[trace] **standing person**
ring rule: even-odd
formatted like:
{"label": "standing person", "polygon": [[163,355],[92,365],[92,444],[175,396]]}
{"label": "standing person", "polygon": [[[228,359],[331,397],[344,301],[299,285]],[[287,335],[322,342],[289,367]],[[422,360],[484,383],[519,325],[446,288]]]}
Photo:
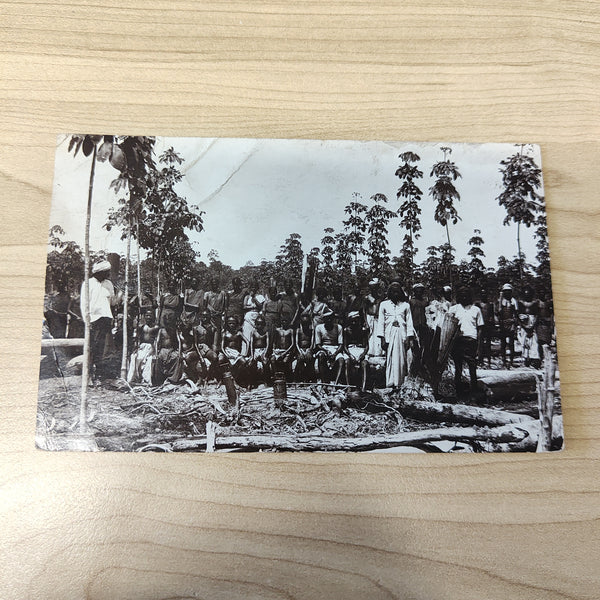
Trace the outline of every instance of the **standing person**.
{"label": "standing person", "polygon": [[415,349],[414,356],[415,360],[411,371],[414,372],[422,362],[424,353],[429,350],[431,342],[430,330],[427,324],[426,313],[426,308],[428,303],[425,297],[425,285],[416,282],[413,286],[413,294],[409,301],[413,323],[417,338],[415,346],[419,347]]}
{"label": "standing person", "polygon": [[338,322],[343,326],[345,325],[347,316],[347,312],[346,308],[347,304],[343,299],[341,289],[336,289],[328,303],[330,307],[338,318]]}
{"label": "standing person", "polygon": [[242,356],[249,356],[250,352],[250,344],[255,327],[256,320],[263,306],[265,299],[261,294],[258,294],[258,285],[256,281],[253,281],[248,292],[245,297],[243,306],[244,310],[244,319],[242,329],[242,343],[241,350]]}
{"label": "standing person", "polygon": [[280,326],[281,319],[282,303],[279,297],[276,287],[273,286],[268,289],[268,296],[263,304],[262,313],[270,339],[273,339],[273,335],[276,328]]}
{"label": "standing person", "polygon": [[[92,379],[107,377],[106,366],[103,361],[103,357],[107,335],[111,332],[113,319],[112,307],[118,303],[119,298],[115,293],[114,287],[110,279],[111,266],[108,261],[104,260],[95,264],[92,268],[92,274],[89,280],[90,330],[90,371]],[[84,283],[81,289],[81,314],[85,315],[86,308],[84,300],[85,296]]]}
{"label": "standing person", "polygon": [[[513,296],[513,287],[507,282],[502,288],[501,294],[498,303],[498,308],[497,313],[498,317],[502,359],[504,368],[509,368],[513,366],[514,356],[514,345],[517,321],[517,315],[518,307],[516,299]],[[507,365],[507,346],[510,353],[510,361]]]}
{"label": "standing person", "polygon": [[299,308],[299,299],[293,288],[291,281],[288,280],[285,285],[284,293],[281,296],[282,307],[281,310],[281,317],[283,321],[284,315],[291,325],[295,326]]}
{"label": "standing person", "polygon": [[169,330],[170,332],[174,332],[176,328],[178,319],[182,309],[182,295],[178,293],[176,284],[172,283],[168,288],[168,291],[163,294],[160,299],[158,321],[160,327]]}
{"label": "standing person", "polygon": [[382,351],[381,342],[378,336],[378,321],[379,309],[381,302],[380,282],[378,278],[375,278],[368,283],[368,293],[363,299],[363,304],[362,308],[364,312],[366,323],[370,332],[369,339],[368,354],[372,356],[382,356]]}
{"label": "standing person", "polygon": [[532,366],[536,368],[540,367],[540,356],[536,329],[540,310],[539,301],[534,296],[534,291],[530,286],[526,286],[523,291],[523,298],[517,301],[518,309],[518,317],[519,327],[518,334],[519,342],[522,347],[522,355],[525,366]]}
{"label": "standing person", "polygon": [[315,290],[315,294],[313,299],[308,306],[304,309],[303,314],[308,314],[311,318],[313,331],[316,331],[316,327],[324,322],[324,316],[328,313],[333,314],[330,308],[325,301],[327,294],[326,290],[321,287]]}
{"label": "standing person", "polygon": [[405,379],[408,370],[407,359],[407,346],[414,347],[414,338],[415,334],[410,307],[405,294],[399,282],[393,281],[388,288],[388,299],[382,301],[380,305],[377,323],[377,334],[381,341],[382,347],[386,353],[386,387],[400,387]]}
{"label": "standing person", "polygon": [[477,387],[477,355],[478,339],[484,323],[482,312],[478,306],[474,305],[470,288],[459,288],[457,295],[457,304],[448,309],[450,314],[454,314],[460,325],[459,336],[455,341],[452,350],[452,355],[455,366],[455,387],[457,395],[462,394],[462,368],[465,361],[469,369],[471,391],[476,393]]}
{"label": "standing person", "polygon": [[180,318],[182,325],[191,328],[195,326],[199,322],[199,318],[204,306],[205,291],[200,288],[196,279],[195,279],[190,282],[190,287],[185,290],[183,301],[183,309]]}
{"label": "standing person", "polygon": [[478,364],[484,367],[484,360],[487,359],[489,369],[491,366],[491,342],[494,335],[496,317],[494,303],[489,300],[487,289],[483,288],[480,291],[480,301],[474,304],[480,308],[482,314],[484,323],[479,337],[477,354],[478,358]]}
{"label": "standing person", "polygon": [[217,338],[217,346],[221,346],[220,342],[224,323],[224,316],[227,300],[227,293],[223,290],[219,290],[219,283],[217,278],[212,278],[210,284],[210,290],[205,295],[205,307],[211,315],[211,321],[216,332]]}
{"label": "standing person", "polygon": [[228,293],[226,314],[227,318],[232,316],[236,318],[238,323],[242,323],[244,318],[244,299],[248,293],[247,289],[243,287],[242,280],[238,277],[233,277],[232,284],[233,290]]}

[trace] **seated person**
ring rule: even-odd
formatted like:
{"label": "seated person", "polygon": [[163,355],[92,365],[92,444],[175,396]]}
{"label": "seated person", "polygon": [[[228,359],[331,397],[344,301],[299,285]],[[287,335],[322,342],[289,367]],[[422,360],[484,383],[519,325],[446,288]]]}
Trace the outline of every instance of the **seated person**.
{"label": "seated person", "polygon": [[159,329],[155,344],[155,349],[156,359],[154,363],[153,374],[153,383],[156,385],[161,385],[166,381],[175,384],[181,383],[183,374],[183,361],[181,353],[181,343],[179,338],[175,331],[163,327]]}
{"label": "seated person", "polygon": [[127,376],[127,382],[132,383],[142,382],[148,384],[152,384],[152,364],[155,350],[154,345],[158,332],[159,328],[155,321],[154,310],[151,308],[143,313],[140,317],[139,323],[135,333],[135,340],[136,346],[130,358],[129,368]]}
{"label": "seated person", "polygon": [[226,323],[226,327],[222,335],[221,354],[218,361],[223,364],[223,359],[230,364],[232,373],[237,382],[244,375],[247,365],[247,361],[242,355],[241,351],[242,347],[242,334],[237,319],[232,316],[227,318]]}
{"label": "seated person", "polygon": [[296,381],[316,381],[316,376],[314,365],[315,361],[312,349],[313,341],[313,332],[311,326],[311,318],[309,314],[303,314],[300,318],[300,325],[295,333],[295,345],[296,359],[292,365]]}
{"label": "seated person", "polygon": [[336,371],[335,384],[338,384],[347,356],[344,352],[344,344],[342,327],[335,320],[333,312],[330,311],[324,314],[324,322],[316,326],[315,330],[314,345],[318,366],[320,378],[323,383],[328,383],[330,380],[330,373],[336,366]]}
{"label": "seated person", "polygon": [[261,314],[256,318],[255,325],[255,330],[253,331],[250,343],[250,365],[253,377],[258,379],[261,375],[264,380],[270,378],[269,360],[270,338],[265,319]]}
{"label": "seated person", "polygon": [[348,314],[348,325],[344,330],[344,340],[345,350],[348,356],[348,360],[346,360],[346,375],[347,383],[350,383],[352,371],[360,370],[361,376],[361,387],[362,391],[366,390],[368,367],[367,357],[369,346],[369,336],[370,332],[369,328],[363,321],[359,311],[354,311]]}
{"label": "seated person", "polygon": [[292,370],[292,361],[295,348],[294,335],[294,331],[290,325],[290,320],[287,314],[282,314],[281,319],[281,325],[275,329],[272,341],[271,369],[273,373],[280,372],[284,373],[288,381],[291,380]]}
{"label": "seated person", "polygon": [[218,357],[215,344],[216,340],[215,330],[211,321],[211,316],[209,312],[205,310],[200,314],[200,321],[193,329],[193,343],[198,357],[197,366],[197,370],[205,381],[209,378],[209,374],[217,368],[218,364]]}

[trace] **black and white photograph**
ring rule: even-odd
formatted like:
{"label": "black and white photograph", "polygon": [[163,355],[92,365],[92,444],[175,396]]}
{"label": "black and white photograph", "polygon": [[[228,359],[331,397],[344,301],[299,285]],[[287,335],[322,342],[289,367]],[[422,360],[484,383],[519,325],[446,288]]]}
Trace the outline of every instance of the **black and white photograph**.
{"label": "black and white photograph", "polygon": [[548,239],[540,147],[526,143],[456,143],[159,137],[73,134],[58,136],[49,232],[41,347],[36,446],[46,450],[193,452],[540,452],[561,450],[564,445]]}

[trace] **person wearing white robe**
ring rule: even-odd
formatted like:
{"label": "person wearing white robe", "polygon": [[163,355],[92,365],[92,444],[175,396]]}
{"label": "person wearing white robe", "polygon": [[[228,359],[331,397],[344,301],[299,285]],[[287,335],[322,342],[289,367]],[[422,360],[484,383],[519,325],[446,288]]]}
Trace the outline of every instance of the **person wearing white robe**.
{"label": "person wearing white robe", "polygon": [[413,343],[415,334],[410,306],[400,284],[393,281],[388,290],[388,299],[381,302],[377,321],[377,335],[381,340],[383,348],[386,352],[386,387],[400,387],[408,373],[407,354],[407,346]]}

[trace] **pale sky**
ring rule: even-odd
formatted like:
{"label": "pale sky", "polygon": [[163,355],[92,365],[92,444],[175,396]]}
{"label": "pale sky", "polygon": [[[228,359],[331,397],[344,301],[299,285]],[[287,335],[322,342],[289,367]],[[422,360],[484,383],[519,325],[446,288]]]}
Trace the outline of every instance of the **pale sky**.
{"label": "pale sky", "polygon": [[[495,266],[498,256],[516,257],[516,225],[502,226],[506,212],[494,199],[502,192],[499,162],[517,151],[513,144],[482,144],[243,139],[157,138],[155,149],[157,157],[171,145],[185,160],[181,168],[185,175],[177,191],[204,211],[204,231],[189,235],[204,262],[212,248],[217,251],[222,262],[238,268],[250,261],[258,265],[262,259],[273,260],[287,236],[299,232],[305,253],[321,242],[324,227],[332,226],[336,233],[341,230],[345,206],[353,200],[353,192],[361,193],[363,204],[371,205],[370,196],[381,192],[388,197],[388,208],[395,211],[399,206],[396,194],[401,182],[394,174],[400,163],[399,154],[410,149],[422,158],[418,165],[425,177],[414,182],[423,190],[418,262],[424,259],[426,247],[446,243],[446,230],[433,220],[435,204],[428,192],[433,182],[429,175],[432,165],[443,158],[440,146],[452,147],[451,157],[463,176],[454,183],[461,196],[456,209],[463,220],[449,229],[457,260],[467,258],[468,242],[475,228],[482,230],[486,266]],[[75,158],[67,152],[67,136],[58,138],[50,225],[60,225],[66,232],[65,238],[83,244],[85,218],[91,159],[80,154]],[[103,228],[108,209],[117,205],[117,197],[108,187],[118,172],[108,163],[98,163],[95,175],[90,243],[93,250],[125,253],[118,231],[108,232]],[[389,243],[392,256],[400,254],[404,233],[397,218],[389,224]],[[521,228],[521,244],[528,261],[535,263],[536,248],[533,228]],[[541,166],[539,146],[527,146],[525,150]]]}

